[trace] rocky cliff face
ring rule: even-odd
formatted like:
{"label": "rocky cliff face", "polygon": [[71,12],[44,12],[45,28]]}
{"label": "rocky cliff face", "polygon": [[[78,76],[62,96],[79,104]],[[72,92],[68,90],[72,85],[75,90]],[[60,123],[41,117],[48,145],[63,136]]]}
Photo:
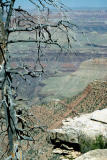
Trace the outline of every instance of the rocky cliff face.
{"label": "rocky cliff face", "polygon": [[48,140],[52,143],[57,147],[61,148],[61,146],[65,145],[71,147],[72,147],[76,150],[81,151],[82,153],[86,152],[90,150],[101,148],[101,149],[106,148],[107,148],[107,107],[106,109],[94,111],[94,112],[88,114],[84,114],[79,117],[69,118],[66,119],[62,121],[63,126],[59,129],[57,129],[49,130],[49,135]]}

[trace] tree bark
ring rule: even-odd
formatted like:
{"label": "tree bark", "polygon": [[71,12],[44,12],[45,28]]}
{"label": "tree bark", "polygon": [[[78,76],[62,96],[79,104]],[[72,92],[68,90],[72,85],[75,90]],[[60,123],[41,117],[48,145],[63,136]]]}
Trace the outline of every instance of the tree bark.
{"label": "tree bark", "polygon": [[0,63],[1,67],[0,74],[0,88],[2,91],[2,104],[4,108],[6,123],[8,135],[9,146],[9,150],[10,156],[6,159],[18,160],[23,158],[19,156],[18,155],[18,137],[16,129],[17,129],[17,120],[14,101],[12,94],[11,82],[10,73],[7,72],[6,68],[7,63],[5,59],[8,59],[5,57],[8,57],[8,51],[7,53],[6,48],[7,46],[5,45],[7,40],[8,40],[8,32],[7,30],[9,26],[9,22],[12,14],[12,10],[15,0],[12,0],[10,6],[10,8],[5,25],[4,27],[3,17],[3,13],[1,5],[2,1],[0,1]]}

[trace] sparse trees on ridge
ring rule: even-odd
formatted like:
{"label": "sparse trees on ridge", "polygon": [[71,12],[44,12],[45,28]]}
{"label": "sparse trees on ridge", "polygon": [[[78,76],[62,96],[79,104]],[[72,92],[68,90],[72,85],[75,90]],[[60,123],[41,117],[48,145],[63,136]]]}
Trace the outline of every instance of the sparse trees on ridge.
{"label": "sparse trees on ridge", "polygon": [[[4,133],[8,135],[8,147],[7,151],[9,156],[6,160],[13,159],[18,160],[22,160],[22,155],[20,147],[20,142],[23,140],[34,141],[33,137],[31,136],[31,132],[33,132],[35,128],[41,127],[33,124],[29,127],[29,122],[25,120],[23,114],[26,114],[26,117],[29,117],[28,113],[24,112],[25,108],[21,109],[17,107],[16,97],[17,93],[17,85],[13,87],[12,81],[14,76],[17,75],[21,77],[24,81],[28,80],[26,76],[38,77],[44,73],[44,67],[41,62],[41,56],[44,49],[50,46],[57,46],[62,52],[63,46],[59,44],[58,39],[53,39],[52,32],[54,29],[62,31],[65,33],[69,49],[71,47],[70,38],[69,39],[68,29],[72,29],[73,25],[69,21],[65,20],[60,20],[52,24],[50,24],[45,16],[41,14],[40,18],[40,22],[38,22],[37,17],[33,15],[26,10],[22,9],[23,7],[15,8],[15,4],[16,0],[0,0],[0,88],[2,92],[2,97],[0,109],[0,135],[4,134]],[[33,68],[29,68],[28,66],[23,63],[19,66],[12,67],[10,63],[11,57],[8,48],[10,44],[16,44],[16,43],[20,46],[21,43],[35,43],[37,50],[35,53],[37,57],[35,65]],[[51,5],[59,9],[59,10],[63,10],[63,4],[59,3],[55,0],[26,0],[26,4],[28,1],[41,11],[46,9],[49,15],[49,11],[48,7]],[[12,37],[12,34],[19,33],[32,33],[36,36],[24,38],[20,37],[16,38]],[[15,17],[13,16],[13,12],[18,15]],[[2,159],[4,158],[2,155]],[[11,40],[10,35],[12,38]]]}

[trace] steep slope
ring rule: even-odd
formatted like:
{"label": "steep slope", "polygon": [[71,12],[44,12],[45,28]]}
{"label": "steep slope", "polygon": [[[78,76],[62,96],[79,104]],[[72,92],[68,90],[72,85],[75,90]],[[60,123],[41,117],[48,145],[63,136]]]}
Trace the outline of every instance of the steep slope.
{"label": "steep slope", "polygon": [[63,121],[63,118],[70,116],[74,117],[75,116],[82,113],[89,113],[94,111],[98,109],[102,109],[107,107],[107,81],[95,81],[91,83],[90,83],[83,92],[82,91],[79,95],[72,98],[70,103],[70,99],[68,104],[66,104],[66,102],[69,100],[65,101],[65,103],[65,104],[67,108],[67,110],[61,119],[61,121],[59,121],[51,127],[54,128],[59,127],[59,124],[60,126],[62,119]]}
{"label": "steep slope", "polygon": [[[85,90],[76,96],[71,99],[69,99],[69,101],[66,99],[62,101],[57,101],[51,102],[46,105],[38,106],[32,106],[30,113],[34,115],[34,119],[33,120],[35,124],[36,125],[43,126],[47,126],[48,129],[52,129],[57,128],[62,125],[62,120],[66,118],[67,117],[73,117],[79,114],[93,112],[94,110],[106,108],[107,106],[107,81],[94,81],[87,86]],[[26,160],[35,159],[36,156],[38,160],[41,159],[39,160],[45,159],[43,160],[48,160],[52,153],[52,145],[47,143],[46,138],[48,133],[46,132],[48,131],[43,132],[40,130],[36,130],[34,135],[35,143],[31,142],[28,144],[24,142],[23,148],[22,146],[23,151],[27,151],[26,150],[29,152],[24,152],[24,158],[25,156]],[[28,148],[29,144],[32,147]]]}
{"label": "steep slope", "polygon": [[[75,111],[80,113],[85,112],[93,112],[94,110],[106,108],[107,106],[107,81],[95,81],[91,83],[90,83],[86,89],[78,96],[77,97],[75,101],[69,104],[69,107],[73,108]],[[74,104],[77,103],[76,105]],[[79,100],[79,104],[78,102]]]}
{"label": "steep slope", "polygon": [[[48,129],[52,129],[57,128],[62,124],[62,120],[67,117],[72,116],[72,117],[82,113],[88,113],[98,109],[102,109],[106,107],[107,107],[107,99],[106,101],[107,95],[107,81],[94,81],[88,85],[86,89],[77,96],[73,97],[69,103],[67,103],[67,100],[65,100],[57,102],[52,102],[46,105],[38,106],[33,106],[31,111],[35,116],[36,118],[35,123],[39,125],[43,125],[47,126]],[[52,150],[52,146],[48,144],[46,140],[47,134],[47,132],[43,133],[44,132],[38,132],[38,137],[36,134],[35,137],[35,146],[33,143],[33,151],[35,147],[37,151],[38,149],[38,157],[41,159],[47,160],[51,155]],[[34,157],[33,154],[32,155],[32,157]],[[30,157],[31,155],[31,154],[29,155]],[[40,154],[39,152],[40,150]]]}

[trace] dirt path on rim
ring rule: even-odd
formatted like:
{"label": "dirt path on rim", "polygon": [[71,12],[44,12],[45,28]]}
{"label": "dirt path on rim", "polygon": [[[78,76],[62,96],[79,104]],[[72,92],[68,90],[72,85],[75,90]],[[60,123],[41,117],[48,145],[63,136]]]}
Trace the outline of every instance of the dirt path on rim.
{"label": "dirt path on rim", "polygon": [[89,84],[88,87],[83,91],[82,95],[79,96],[78,99],[77,99],[73,102],[71,102],[71,103],[67,105],[68,104],[65,104],[67,108],[66,114],[65,112],[61,118],[60,118],[58,122],[54,123],[53,123],[52,127],[48,128],[50,129],[54,129],[57,128],[62,124],[62,120],[66,118],[68,116],[69,116],[70,113],[78,114],[77,113],[76,109],[75,111],[75,106],[77,106],[83,99],[87,97],[91,90],[91,86]]}

